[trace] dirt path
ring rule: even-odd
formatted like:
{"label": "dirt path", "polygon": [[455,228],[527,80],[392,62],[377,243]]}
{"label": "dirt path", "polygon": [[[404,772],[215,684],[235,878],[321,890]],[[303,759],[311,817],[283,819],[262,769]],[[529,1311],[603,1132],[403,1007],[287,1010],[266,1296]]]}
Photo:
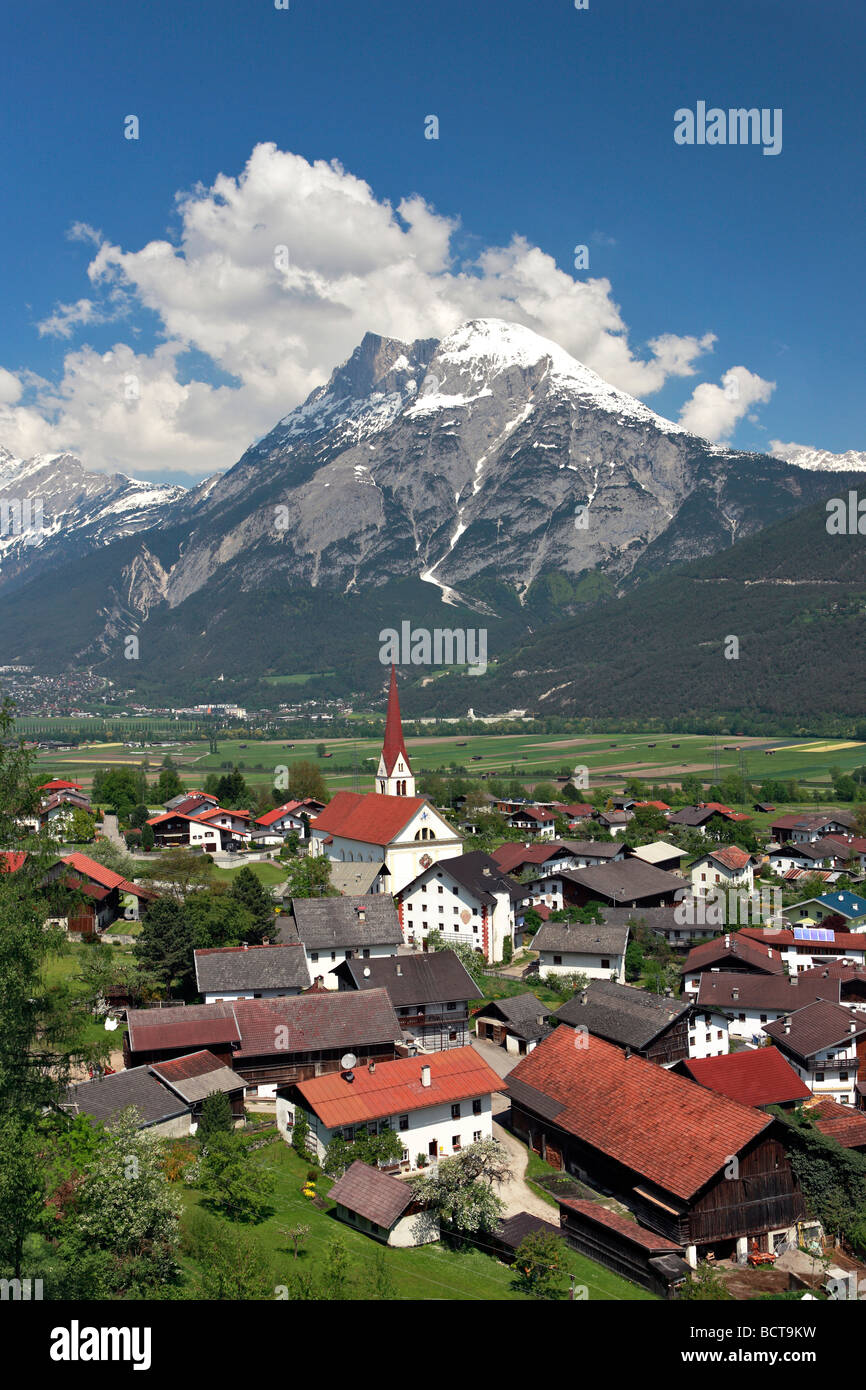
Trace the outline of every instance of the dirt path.
{"label": "dirt path", "polygon": [[543,1219],[556,1227],[559,1223],[557,1208],[548,1204],[529,1187],[523,1179],[528,1160],[528,1156],[523,1145],[501,1125],[493,1121],[493,1135],[503,1146],[507,1150],[512,1161],[515,1177],[510,1181],[503,1184],[498,1190],[498,1195],[506,1206],[506,1216],[512,1216],[523,1210]]}

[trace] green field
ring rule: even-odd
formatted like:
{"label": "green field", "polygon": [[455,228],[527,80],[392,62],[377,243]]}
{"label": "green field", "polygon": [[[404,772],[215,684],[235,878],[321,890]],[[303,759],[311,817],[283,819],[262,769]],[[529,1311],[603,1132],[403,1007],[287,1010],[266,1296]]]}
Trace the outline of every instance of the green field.
{"label": "green field", "polygon": [[[337,1233],[344,1239],[349,1255],[348,1300],[373,1299],[373,1261],[382,1248],[377,1242],[337,1220],[332,1215],[334,1205],[326,1198],[332,1183],[324,1174],[318,1174],[317,1194],[325,1199],[325,1209],[316,1207],[301,1191],[309,1167],[280,1139],[264,1149],[262,1160],[275,1176],[274,1214],[258,1225],[243,1228],[272,1263],[276,1280],[291,1289],[293,1275],[300,1270],[321,1278],[329,1244]],[[526,1301],[528,1296],[512,1288],[512,1271],[483,1249],[472,1248],[459,1252],[438,1243],[413,1249],[383,1249],[393,1284],[395,1300]],[[588,1290],[589,1300],[651,1300],[652,1295],[570,1250],[566,1266]],[[295,1261],[283,1228],[302,1222],[311,1228],[303,1254]],[[201,1194],[187,1190],[182,1192],[187,1210],[200,1204]],[[194,1261],[187,1260],[187,1272],[195,1271]]]}
{"label": "green field", "polygon": [[[743,739],[726,743],[709,736],[660,734],[546,736],[538,734],[480,735],[465,736],[411,737],[406,740],[416,775],[423,771],[442,772],[457,764],[472,774],[547,780],[581,765],[589,768],[590,788],[602,785],[619,788],[627,777],[673,785],[690,772],[709,782],[714,779],[714,748],[718,755],[719,776],[739,771],[741,754],[748,779],[758,785],[765,778],[794,778],[819,791],[829,788],[829,766],[837,765],[847,772],[866,762],[866,744],[844,740]],[[183,783],[190,788],[198,786],[209,772],[221,772],[225,764],[240,766],[248,785],[257,789],[271,785],[276,767],[289,767],[300,758],[316,760],[332,789],[353,787],[353,768],[357,766],[360,789],[370,789],[381,745],[381,739],[329,739],[324,735],[317,739],[260,741],[238,739],[221,741],[215,755],[201,742],[179,742],[168,748],[131,749],[120,743],[92,745],[61,753],[39,753],[39,767],[46,772],[74,778],[88,786],[96,769],[114,766],[137,766],[146,755],[153,775],[168,751],[179,766]],[[316,759],[315,748],[322,741],[331,758]]]}

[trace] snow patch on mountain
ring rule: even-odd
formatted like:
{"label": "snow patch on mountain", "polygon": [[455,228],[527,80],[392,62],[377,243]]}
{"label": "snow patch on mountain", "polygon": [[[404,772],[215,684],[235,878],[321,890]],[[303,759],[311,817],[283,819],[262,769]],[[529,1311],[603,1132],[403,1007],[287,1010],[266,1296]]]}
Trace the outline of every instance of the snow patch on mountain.
{"label": "snow patch on mountain", "polygon": [[795,443],[785,443],[775,439],[769,446],[769,452],[772,456],[806,469],[831,472],[866,471],[866,451],[859,451],[850,450],[842,454],[835,454],[829,451]]}

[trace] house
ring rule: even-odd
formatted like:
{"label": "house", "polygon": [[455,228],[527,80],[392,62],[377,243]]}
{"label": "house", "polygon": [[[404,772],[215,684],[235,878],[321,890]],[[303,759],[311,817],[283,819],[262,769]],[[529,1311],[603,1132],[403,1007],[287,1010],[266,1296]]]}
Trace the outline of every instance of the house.
{"label": "house", "polygon": [[746,814],[734,812],[731,808],[716,802],[701,802],[694,806],[685,807],[678,811],[670,813],[667,824],[695,830],[704,836],[711,820],[716,816],[729,823],[750,820]]}
{"label": "house", "polygon": [[61,880],[72,892],[85,896],[86,901],[73,904],[63,922],[70,933],[88,937],[99,934],[119,919],[135,921],[145,914],[148,906],[159,897],[157,893],[134,883],[80,852],[74,852],[57,861],[45,874],[45,883]]}
{"label": "house", "polygon": [[[818,998],[838,995],[838,983],[821,979],[816,982],[803,975],[738,973],[731,971],[703,973],[696,1000],[699,1007],[727,1017],[730,1037],[757,1046],[761,1043],[763,1026],[780,1018],[793,1008]],[[810,976],[821,972],[809,972]]]}
{"label": "house", "polygon": [[221,1092],[229,1096],[235,1125],[244,1123],[244,1081],[207,1051],[198,1051],[161,1066],[141,1065],[71,1085],[62,1106],[72,1115],[86,1114],[93,1120],[108,1124],[130,1105],[139,1113],[139,1127],[161,1137],[174,1138],[195,1135],[203,1101],[210,1093]]}
{"label": "house", "polygon": [[404,1036],[410,1036],[423,1050],[437,1050],[465,1046],[469,1041],[469,1002],[478,997],[479,989],[453,951],[446,950],[422,955],[398,955],[383,959],[348,959],[331,972],[336,976],[340,990],[365,990],[380,988],[387,990]]}
{"label": "house", "polygon": [[525,898],[525,891],[501,869],[495,859],[480,850],[441,860],[425,868],[395,895],[403,942],[414,949],[427,949],[427,938],[431,929],[441,932],[446,945],[464,944],[482,952],[486,961],[492,963],[503,959],[506,939],[514,943],[517,910]]}
{"label": "house", "polygon": [[633,815],[631,811],[622,810],[598,811],[596,818],[599,824],[611,834],[615,836],[624,832]]}
{"label": "house", "polygon": [[711,929],[699,923],[694,924],[684,923],[678,919],[683,915],[678,908],[672,905],[661,907],[620,908],[605,905],[603,909],[603,919],[610,924],[619,924],[630,923],[643,926],[682,950],[687,949],[696,940],[703,940]]}
{"label": "house", "polygon": [[554,873],[561,869],[573,866],[575,861],[573,850],[563,842],[551,842],[538,844],[507,842],[492,850],[492,856],[503,871],[516,878],[529,871],[538,872],[539,878]]}
{"label": "house", "polygon": [[578,827],[584,822],[592,818],[595,809],[590,803],[581,803],[567,804],[554,802],[551,808],[557,816],[565,817],[569,829]]}
{"label": "house", "polygon": [[505,819],[511,828],[526,830],[535,835],[540,839],[553,839],[555,832],[555,815],[550,811],[534,806],[523,806],[505,815]]}
{"label": "house", "polygon": [[571,1029],[558,1028],[511,1071],[506,1081],[515,1133],[549,1164],[617,1197],[644,1226],[680,1246],[692,1268],[711,1251],[717,1258],[744,1257],[753,1241],[766,1251],[782,1240],[796,1239],[796,1224],[806,1209],[782,1141],[778,1120],[724,1097],[594,1036],[586,1048],[575,1047]]}
{"label": "house", "polygon": [[385,1172],[356,1160],[332,1187],[328,1195],[336,1203],[335,1216],[387,1245],[405,1248],[436,1241],[439,1237],[438,1218],[419,1219],[424,1209],[415,1199],[410,1185]]}
{"label": "house", "polygon": [[684,1060],[677,1063],[675,1070],[693,1081],[744,1105],[760,1109],[777,1106],[790,1110],[812,1094],[782,1054],[773,1046],[729,1053],[723,1056]]}
{"label": "house", "polygon": [[[255,823],[250,811],[227,809],[215,806],[193,813],[192,820],[202,826],[204,835],[211,833],[214,829],[218,829],[229,847],[234,843],[242,844],[250,840]],[[190,831],[190,844],[199,843],[196,832]]]}
{"label": "house", "polygon": [[846,834],[854,830],[854,818],[850,813],[834,811],[809,814],[789,814],[778,817],[771,825],[771,833],[775,841],[783,842],[791,841],[796,844],[811,843],[829,834]]}
{"label": "house", "polygon": [[683,1245],[659,1235],[638,1222],[595,1201],[572,1198],[558,1198],[561,1228],[559,1233],[574,1250],[662,1298],[669,1298],[693,1271],[683,1258]]}
{"label": "house", "polygon": [[158,847],[175,848],[189,845],[200,849],[207,854],[227,850],[236,840],[230,829],[210,821],[175,811],[171,811],[149,818],[147,822],[153,830],[155,843]]}
{"label": "house", "polygon": [[304,946],[299,942],[292,944],[271,944],[195,950],[194,955],[197,988],[206,1003],[245,998],[266,998],[297,994],[310,987],[311,979]]}
{"label": "house", "polygon": [[866,1016],[824,999],[817,999],[764,1026],[763,1030],[777,1045],[812,1092],[817,1096],[855,1105],[860,1067],[866,1057]]}
{"label": "house", "polygon": [[667,906],[676,902],[687,892],[687,885],[681,876],[669,873],[633,857],[597,866],[563,871],[560,875],[565,906],[583,906],[592,901],[627,908]]}
{"label": "house", "polygon": [[390,896],[383,893],[362,896],[306,899],[291,899],[291,915],[276,917],[276,934],[279,942],[291,944],[301,942],[305,950],[310,977],[322,976],[326,988],[337,990],[338,982],[331,972],[344,961],[356,957],[369,960],[395,955],[402,939],[397,911]]}
{"label": "house", "polygon": [[231,1066],[235,1050],[240,1045],[240,1034],[232,1003],[214,1003],[194,1006],[177,1005],[154,1009],[127,1009],[127,1031],[123,1039],[124,1066],[129,1069],[145,1064],[160,1063],[198,1050],[207,1049],[224,1065]]}
{"label": "house", "polygon": [[351,1143],[358,1134],[392,1129],[403,1142],[403,1155],[395,1166],[411,1172],[431,1161],[460,1152],[466,1146],[492,1137],[492,1094],[503,1087],[499,1077],[471,1046],[365,1065],[354,1059],[348,1069],[281,1087],[277,1093],[277,1127],[289,1140],[298,1108],[303,1111],[309,1126],[308,1146],[321,1163],[331,1139],[339,1137]]}
{"label": "house", "polygon": [[625,974],[625,955],[629,934],[628,926],[610,926],[606,924],[561,923],[548,921],[539,928],[533,940],[533,949],[539,952],[538,970],[542,980],[547,973],[558,974],[582,973],[592,978],[608,979],[612,977],[624,984]]}
{"label": "house", "polygon": [[644,846],[640,846],[629,850],[629,855],[655,867],[669,872],[676,873],[680,871],[682,860],[687,857],[686,852],[660,839]]}
{"label": "house", "polygon": [[697,994],[703,972],[722,971],[782,975],[784,967],[780,952],[769,943],[777,940],[779,933],[768,936],[766,946],[751,939],[745,930],[735,934],[728,933],[696,946],[690,950],[681,968],[683,979],[683,989],[686,994]]}
{"label": "house", "polygon": [[[595,841],[562,841],[561,854],[556,861],[542,864],[538,878],[524,879],[523,886],[527,897],[535,907],[544,905],[554,911],[559,910],[576,900],[577,892],[565,888],[561,875],[581,868],[594,867],[622,861],[627,856],[623,844]],[[568,858],[562,861],[567,852]]]}
{"label": "house", "polygon": [[792,973],[811,969],[834,961],[842,961],[861,966],[866,964],[866,935],[862,932],[844,931],[822,926],[794,926],[791,930],[743,928],[737,936],[755,943],[765,944],[776,953]]}
{"label": "house", "polygon": [[775,873],[784,875],[795,869],[817,872],[824,870],[858,872],[862,866],[861,853],[850,843],[840,837],[826,836],[813,841],[789,842],[768,851],[767,861]]}
{"label": "house", "polygon": [[231,1063],[261,1097],[274,1097],[278,1086],[313,1077],[321,1077],[340,1069],[341,1058],[351,1051],[361,1063],[390,1061],[403,1041],[401,1029],[389,997],[384,988],[360,992],[314,991],[294,996],[256,1000],[238,1000],[232,1005],[241,1037]]}
{"label": "house", "polygon": [[[689,1037],[692,1003],[603,979],[595,979],[555,1011],[554,1018],[557,1022],[579,1030],[585,1036],[592,1034],[661,1066],[671,1066],[679,1060],[690,1056]],[[721,1029],[718,1046],[727,1049],[727,1031]]]}
{"label": "house", "polygon": [[791,925],[819,925],[827,919],[833,917],[838,917],[851,924],[850,931],[858,930],[854,924],[858,924],[860,930],[866,930],[866,898],[854,894],[848,891],[837,891],[814,898],[806,899],[782,909],[781,914]]}
{"label": "house", "polygon": [[736,845],[729,845],[709,852],[692,862],[690,872],[693,895],[695,899],[706,897],[709,889],[742,890],[751,894],[754,890],[754,875],[751,855]]}
{"label": "house", "polygon": [[535,994],[529,992],[522,994],[489,1002],[475,1014],[477,1036],[504,1048],[507,1052],[519,1055],[527,1055],[550,1031],[550,1010],[543,1005]]}
{"label": "house", "polygon": [[309,830],[310,812],[305,806],[303,802],[296,799],[288,802],[256,818],[253,835],[256,836],[256,827],[279,837],[280,841],[294,831],[303,839],[308,837]]}
{"label": "house", "polygon": [[192,816],[194,813],[218,806],[218,797],[199,791],[183,792],[163,804],[164,812],[176,812],[182,815]]}

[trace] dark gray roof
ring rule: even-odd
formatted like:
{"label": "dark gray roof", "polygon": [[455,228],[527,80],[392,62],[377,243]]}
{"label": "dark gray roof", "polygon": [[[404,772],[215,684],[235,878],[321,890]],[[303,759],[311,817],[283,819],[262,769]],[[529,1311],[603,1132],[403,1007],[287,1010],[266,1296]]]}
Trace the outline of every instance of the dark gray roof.
{"label": "dark gray roof", "polygon": [[620,842],[564,840],[560,843],[567,848],[571,853],[579,857],[588,857],[593,856],[603,860],[615,858],[624,855],[624,845]]}
{"label": "dark gray roof", "polygon": [[548,921],[542,924],[534,936],[532,945],[534,950],[590,954],[622,955],[626,949],[629,927],[592,923],[568,923]]}
{"label": "dark gray roof", "polygon": [[673,905],[662,907],[644,907],[626,908],[603,905],[602,914],[605,924],[613,926],[623,926],[630,923],[644,923],[650,930],[665,932],[671,929],[681,929],[684,924],[678,923],[674,915],[676,909]]}
{"label": "dark gray roof", "polygon": [[602,865],[562,871],[560,876],[585,888],[600,898],[615,898],[618,905],[628,905],[642,898],[665,895],[671,897],[676,892],[684,893],[689,887],[689,882],[682,877],[657,868],[634,858],[627,859]]}
{"label": "dark gray roof", "polygon": [[66,1102],[72,1113],[82,1112],[99,1121],[107,1122],[127,1107],[134,1106],[141,1118],[142,1128],[189,1113],[189,1107],[151,1074],[149,1066],[139,1066],[72,1085],[67,1091]]}
{"label": "dark gray roof", "polygon": [[693,807],[686,807],[676,812],[672,812],[668,817],[668,824],[692,826],[700,826],[705,824],[717,813],[714,809]]}
{"label": "dark gray roof", "polygon": [[521,902],[526,895],[526,891],[505,872],[493,857],[482,851],[472,851],[465,854],[436,862],[403,889],[403,894],[424,878],[436,877],[437,871],[446,870],[452,878],[481,902],[493,906],[496,892],[507,892],[514,902]]}
{"label": "dark gray roof", "polygon": [[476,1018],[497,1015],[506,1023],[510,1031],[519,1037],[528,1038],[545,1036],[550,1029],[546,1022],[550,1015],[550,1011],[532,992],[491,1001],[475,1015]]}
{"label": "dark gray roof", "polygon": [[503,1093],[516,1103],[553,1122],[565,1107],[565,1102],[547,1095],[530,1084],[514,1077],[513,1072],[506,1081]]}
{"label": "dark gray roof", "polygon": [[447,949],[427,954],[403,955],[374,959],[352,958],[332,972],[350,981],[360,990],[386,988],[394,1008],[426,1003],[468,1001],[479,997],[479,989],[455,953]]}
{"label": "dark gray roof", "polygon": [[526,1236],[538,1232],[560,1236],[564,1235],[561,1228],[552,1222],[548,1222],[526,1211],[522,1211],[501,1221],[496,1231],[496,1237],[507,1249],[516,1250]]}
{"label": "dark gray roof", "polygon": [[592,980],[585,991],[576,994],[556,1011],[555,1018],[572,1026],[583,1025],[593,1034],[619,1045],[643,1048],[690,1010],[692,1004],[610,981]]}
{"label": "dark gray roof", "polygon": [[194,954],[197,986],[201,993],[244,990],[308,988],[311,982],[304,949],[300,942],[289,944],[196,950]]}
{"label": "dark gray roof", "polygon": [[396,907],[390,894],[368,894],[354,897],[292,898],[291,903],[293,926],[283,917],[277,919],[280,939],[285,942],[301,940],[309,950],[403,944]]}

